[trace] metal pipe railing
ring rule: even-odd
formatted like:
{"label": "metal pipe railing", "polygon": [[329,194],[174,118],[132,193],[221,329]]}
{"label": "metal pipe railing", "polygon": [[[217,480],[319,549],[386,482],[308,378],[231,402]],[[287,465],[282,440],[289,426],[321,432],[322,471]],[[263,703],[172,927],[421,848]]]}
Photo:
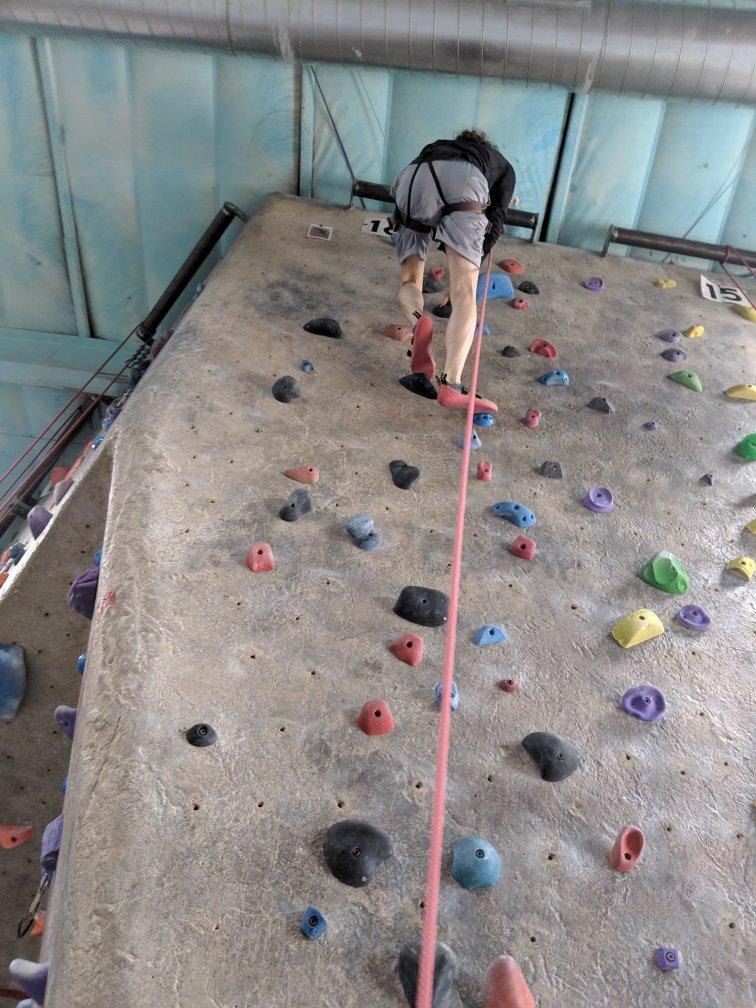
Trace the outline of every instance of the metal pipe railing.
{"label": "metal pipe railing", "polygon": [[607,256],[610,244],[619,244],[724,263],[734,254],[740,257],[742,261],[752,268],[756,267],[756,252],[727,246],[712,244],[664,235],[622,228],[613,225],[609,227],[601,255]]}

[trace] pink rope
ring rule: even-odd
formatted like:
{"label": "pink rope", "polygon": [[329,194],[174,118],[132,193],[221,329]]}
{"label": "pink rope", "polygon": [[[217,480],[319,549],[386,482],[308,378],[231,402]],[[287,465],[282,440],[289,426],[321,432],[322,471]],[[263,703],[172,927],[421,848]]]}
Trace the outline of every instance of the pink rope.
{"label": "pink rope", "polygon": [[727,263],[731,254],[736,255],[744,266],[749,270],[752,278],[754,277],[754,272],[738,250],[728,245],[725,248],[725,258],[721,264],[724,271],[734,284],[748,300],[752,308],[756,309],[756,305],[748,293],[731,272],[727,268]]}
{"label": "pink rope", "polygon": [[454,669],[465,515],[471,449],[470,444],[473,428],[474,402],[477,386],[483,327],[485,318],[492,258],[489,256],[483,299],[477,327],[459,479],[459,490],[456,514],[447,627],[445,644],[435,778],[425,895],[425,911],[415,1008],[432,1008],[436,940],[437,936],[443,838],[451,722],[451,695]]}

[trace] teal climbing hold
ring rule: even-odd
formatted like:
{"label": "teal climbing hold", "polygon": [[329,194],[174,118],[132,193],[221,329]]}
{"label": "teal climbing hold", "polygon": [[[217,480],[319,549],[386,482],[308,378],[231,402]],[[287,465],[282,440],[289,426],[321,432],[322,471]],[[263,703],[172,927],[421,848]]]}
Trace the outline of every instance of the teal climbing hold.
{"label": "teal climbing hold", "polygon": [[644,566],[640,574],[641,579],[651,586],[670,594],[677,595],[687,592],[690,586],[688,575],[678,558],[669,551],[660,551],[655,554]]}
{"label": "teal climbing hold", "polygon": [[563,369],[548,371],[542,375],[537,379],[540,384],[547,386],[569,386],[570,382],[569,374]]}
{"label": "teal climbing hold", "polygon": [[476,632],[473,639],[475,644],[482,647],[506,641],[508,639],[505,631],[495,625],[485,625]]}
{"label": "teal climbing hold", "polygon": [[[509,300],[515,297],[514,288],[510,279],[506,274],[492,274],[488,280],[487,293],[488,299],[503,298]],[[481,301],[486,291],[486,276],[480,276],[478,280],[476,291],[476,301]]]}
{"label": "teal climbing hold", "polygon": [[698,392],[702,392],[702,384],[700,378],[695,372],[689,371],[681,371],[668,374],[667,378],[691,390]]}
{"label": "teal climbing hold", "polygon": [[501,867],[499,855],[494,847],[482,838],[477,836],[470,836],[459,839],[453,846],[452,876],[460,885],[469,890],[493,886],[499,879]]}
{"label": "teal climbing hold", "polygon": [[536,523],[536,517],[534,513],[524,505],[518,502],[512,501],[504,501],[494,504],[491,508],[491,513],[508,521],[520,528],[526,528],[530,527]]}

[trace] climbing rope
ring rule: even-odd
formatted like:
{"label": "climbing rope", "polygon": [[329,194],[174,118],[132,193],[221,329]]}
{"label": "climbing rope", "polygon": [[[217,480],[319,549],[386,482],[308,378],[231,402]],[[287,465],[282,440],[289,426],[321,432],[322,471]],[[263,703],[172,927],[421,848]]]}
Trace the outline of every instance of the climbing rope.
{"label": "climbing rope", "polygon": [[454,669],[465,515],[476,394],[492,260],[489,254],[480,314],[476,328],[476,335],[459,478],[459,489],[456,514],[448,611],[449,616],[445,644],[435,778],[425,895],[425,915],[419,964],[416,1008],[432,1008],[436,940],[437,936],[444,821],[450,741],[452,684]]}
{"label": "climbing rope", "polygon": [[727,263],[731,255],[735,255],[748,270],[752,278],[755,275],[753,270],[738,250],[730,245],[725,245],[725,258],[721,264],[724,271],[733,283],[747,299],[751,307],[756,309],[756,305],[742,285],[738,283],[738,279],[727,269]]}

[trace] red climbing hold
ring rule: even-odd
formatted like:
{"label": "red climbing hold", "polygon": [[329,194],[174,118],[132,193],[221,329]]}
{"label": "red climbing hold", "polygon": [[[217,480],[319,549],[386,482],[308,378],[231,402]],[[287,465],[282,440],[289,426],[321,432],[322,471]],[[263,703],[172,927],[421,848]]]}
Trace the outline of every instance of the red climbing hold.
{"label": "red climbing hold", "polygon": [[485,482],[490,482],[492,478],[492,463],[488,462],[481,462],[477,464],[476,477],[479,480]]}
{"label": "red climbing hold", "polygon": [[11,558],[11,554],[10,547],[7,547],[0,555],[0,565],[5,564]]}
{"label": "red climbing hold", "polygon": [[516,297],[508,301],[508,303],[513,309],[520,310],[525,310],[529,308],[529,302],[524,298],[520,297]]}
{"label": "red climbing hold", "polygon": [[630,872],[636,865],[643,851],[645,844],[645,838],[640,829],[635,826],[628,826],[622,829],[609,855],[609,863],[615,870],[625,873]]}
{"label": "red climbing hold", "polygon": [[388,734],[394,727],[393,717],[386,701],[380,700],[366,703],[363,707],[357,721],[358,725],[364,733],[371,736]]}
{"label": "red climbing hold", "polygon": [[0,827],[0,846],[4,849],[12,849],[32,839],[34,835],[34,827],[29,825],[24,826],[6,825],[2,824]]}
{"label": "red climbing hold", "polygon": [[50,486],[53,487],[59,482],[67,476],[68,470],[68,466],[60,466],[52,468],[50,475]]}
{"label": "red climbing hold", "polygon": [[554,358],[558,355],[556,349],[551,343],[544,339],[538,339],[533,341],[528,348],[530,352],[549,358]]}
{"label": "red climbing hold", "polygon": [[412,338],[412,329],[409,325],[403,324],[388,324],[380,333],[381,336],[397,341],[406,342]]}
{"label": "red climbing hold", "polygon": [[525,271],[523,265],[516,259],[502,259],[497,262],[497,266],[498,266],[507,273],[511,275],[523,275]]}
{"label": "red climbing hold", "polygon": [[519,535],[508,547],[509,552],[516,556],[526,560],[531,560],[535,557],[536,551],[536,543],[531,539],[523,535]]}
{"label": "red climbing hold", "polygon": [[521,684],[520,680],[513,677],[500,679],[497,684],[504,692],[511,693],[517,692],[520,688]]}
{"label": "red climbing hold", "polygon": [[535,429],[539,426],[540,420],[542,415],[540,411],[532,409],[528,409],[521,421],[522,424],[531,429]]}
{"label": "red climbing hold", "polygon": [[319,470],[313,466],[300,466],[295,468],[285,469],[282,473],[289,478],[305,484],[313,484],[317,482],[319,478]]}
{"label": "red climbing hold", "polygon": [[499,956],[489,968],[485,976],[483,992],[484,1000],[484,1008],[536,1008],[536,1003],[518,964],[512,956]]}
{"label": "red climbing hold", "polygon": [[401,661],[413,667],[417,666],[422,661],[424,650],[424,642],[422,637],[414,633],[406,633],[394,640],[389,646],[389,650]]}
{"label": "red climbing hold", "polygon": [[98,616],[102,616],[105,612],[116,600],[116,589],[112,588],[106,591],[99,603],[97,609]]}
{"label": "red climbing hold", "polygon": [[444,280],[444,270],[442,266],[432,266],[428,271],[429,276],[433,279],[439,281]]}
{"label": "red climbing hold", "polygon": [[276,567],[275,559],[269,544],[265,543],[256,543],[251,546],[247,552],[245,559],[246,566],[253,572],[270,571],[275,571]]}

